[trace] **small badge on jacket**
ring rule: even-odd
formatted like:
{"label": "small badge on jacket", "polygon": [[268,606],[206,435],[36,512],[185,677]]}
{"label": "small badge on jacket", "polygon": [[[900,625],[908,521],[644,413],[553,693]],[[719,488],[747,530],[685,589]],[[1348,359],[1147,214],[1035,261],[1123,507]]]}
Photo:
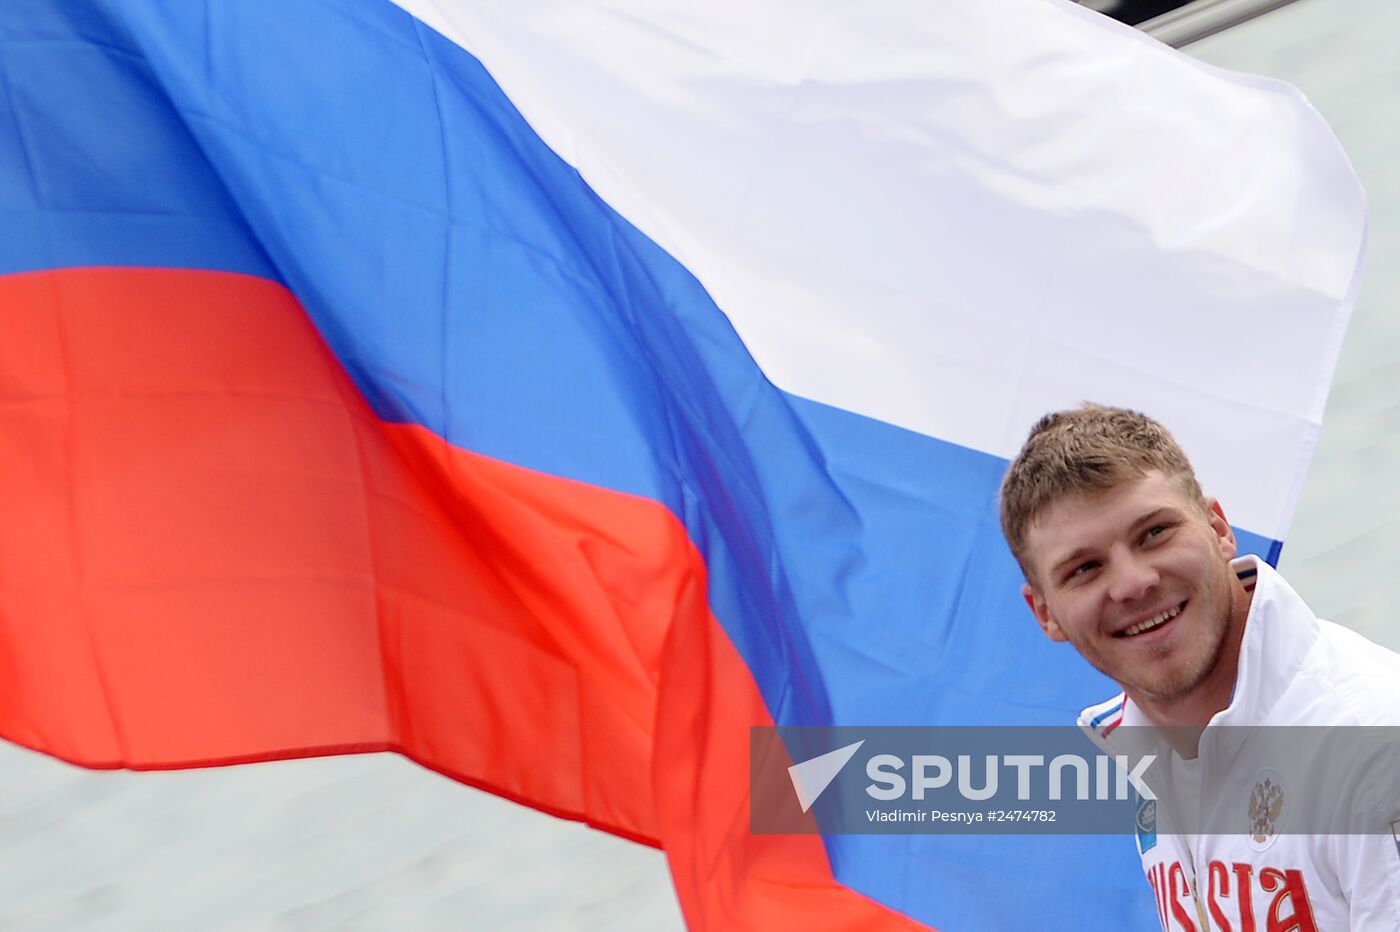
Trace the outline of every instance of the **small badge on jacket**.
{"label": "small badge on jacket", "polygon": [[[1144,854],[1155,846],[1157,842],[1156,820],[1157,804],[1154,799],[1148,799],[1139,797],[1136,818],[1136,828],[1140,852]],[[1396,837],[1400,842],[1400,836]]]}
{"label": "small badge on jacket", "polygon": [[1250,797],[1248,809],[1250,847],[1258,853],[1270,847],[1278,835],[1283,815],[1285,794],[1281,778],[1276,772],[1267,770],[1261,772],[1255,782]]}

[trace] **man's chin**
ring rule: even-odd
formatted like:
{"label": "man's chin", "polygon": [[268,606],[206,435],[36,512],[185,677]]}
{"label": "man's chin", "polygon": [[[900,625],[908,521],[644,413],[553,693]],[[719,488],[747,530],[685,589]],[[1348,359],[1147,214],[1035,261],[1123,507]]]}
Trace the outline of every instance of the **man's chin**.
{"label": "man's chin", "polygon": [[1124,691],[1135,698],[1152,702],[1159,705],[1177,702],[1189,697],[1205,680],[1207,671],[1184,671],[1178,675],[1167,678],[1158,678],[1152,681],[1132,685],[1123,683]]}

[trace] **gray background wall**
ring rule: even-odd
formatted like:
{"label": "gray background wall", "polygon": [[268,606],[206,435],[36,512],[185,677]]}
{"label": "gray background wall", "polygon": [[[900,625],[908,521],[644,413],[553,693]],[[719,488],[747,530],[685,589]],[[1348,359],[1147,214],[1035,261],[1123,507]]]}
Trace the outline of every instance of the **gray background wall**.
{"label": "gray background wall", "polygon": [[[0,743],[0,929],[73,929],[679,929],[683,927],[660,853],[461,787],[390,754],[178,773],[91,773]],[[1187,52],[1217,65],[1283,78],[1302,88],[1335,129],[1369,192],[1372,218],[1369,263],[1315,460],[1280,567],[1319,612],[1400,650],[1400,547],[1400,315],[1393,310],[1400,292],[1400,92],[1400,6],[1392,0],[1302,0],[1288,7],[1188,47]]]}
{"label": "gray background wall", "polygon": [[1400,649],[1400,589],[1389,586],[1400,577],[1400,311],[1400,70],[1400,7],[1391,0],[1304,0],[1187,47],[1186,51],[1211,64],[1285,79],[1301,89],[1330,123],[1350,157],[1368,193],[1370,212],[1369,252],[1353,320],[1344,346],[1319,445],[1279,567],[1319,614],[1345,624],[1390,647]]}

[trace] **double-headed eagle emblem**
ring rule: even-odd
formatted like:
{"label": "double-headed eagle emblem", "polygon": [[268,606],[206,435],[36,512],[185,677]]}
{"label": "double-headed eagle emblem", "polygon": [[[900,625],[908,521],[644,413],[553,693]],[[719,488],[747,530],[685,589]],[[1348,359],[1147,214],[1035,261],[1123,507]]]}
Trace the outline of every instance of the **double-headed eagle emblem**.
{"label": "double-headed eagle emblem", "polygon": [[1268,842],[1277,832],[1277,826],[1284,803],[1284,791],[1282,785],[1271,778],[1266,778],[1254,785],[1249,804],[1250,833],[1253,841],[1260,844]]}

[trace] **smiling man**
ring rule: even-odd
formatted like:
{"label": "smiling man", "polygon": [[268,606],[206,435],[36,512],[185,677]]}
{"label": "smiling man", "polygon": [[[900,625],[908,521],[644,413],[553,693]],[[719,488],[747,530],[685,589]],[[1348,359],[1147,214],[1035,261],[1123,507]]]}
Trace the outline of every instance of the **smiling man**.
{"label": "smiling man", "polygon": [[1400,723],[1400,657],[1339,626],[1318,619],[1268,564],[1253,556],[1236,557],[1237,543],[1220,502],[1205,496],[1183,452],[1163,426],[1138,412],[1088,404],[1042,418],[1009,468],[1001,488],[1002,530],[1025,575],[1024,598],[1047,637],[1072,644],[1087,661],[1119,684],[1123,694],[1085,710],[1079,722],[1107,749],[1121,724],[1170,728],[1174,750],[1171,779],[1195,807],[1177,825],[1250,826],[1250,832],[1157,835],[1152,808],[1140,809],[1137,843],[1165,930],[1191,932],[1210,929],[1285,932],[1400,929],[1400,774],[1388,749],[1380,750],[1371,765],[1351,768],[1348,785],[1328,787],[1346,813],[1360,812],[1366,834],[1288,834],[1282,822],[1291,791],[1295,801],[1320,771],[1299,748],[1274,770],[1252,772],[1220,742],[1205,741],[1205,726],[1244,725],[1394,726]]}

